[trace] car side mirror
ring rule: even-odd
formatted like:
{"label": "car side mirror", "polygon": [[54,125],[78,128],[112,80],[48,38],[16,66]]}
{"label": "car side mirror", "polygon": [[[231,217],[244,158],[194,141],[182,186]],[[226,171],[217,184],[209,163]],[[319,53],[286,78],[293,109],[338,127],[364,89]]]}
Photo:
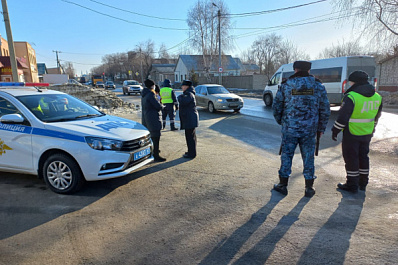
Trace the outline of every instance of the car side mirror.
{"label": "car side mirror", "polygon": [[24,119],[21,114],[5,114],[7,115],[3,115],[0,119],[0,122],[4,124],[23,124],[25,120]]}

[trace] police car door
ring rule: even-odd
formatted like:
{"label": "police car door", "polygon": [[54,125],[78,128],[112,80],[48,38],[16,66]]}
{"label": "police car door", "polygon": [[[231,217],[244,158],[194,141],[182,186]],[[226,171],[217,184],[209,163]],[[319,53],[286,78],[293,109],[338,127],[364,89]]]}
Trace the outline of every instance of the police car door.
{"label": "police car door", "polygon": [[28,123],[18,124],[2,121],[4,115],[11,114],[22,114],[10,101],[0,96],[0,168],[16,171],[32,171],[33,167],[32,158],[32,140],[31,133],[32,129]]}

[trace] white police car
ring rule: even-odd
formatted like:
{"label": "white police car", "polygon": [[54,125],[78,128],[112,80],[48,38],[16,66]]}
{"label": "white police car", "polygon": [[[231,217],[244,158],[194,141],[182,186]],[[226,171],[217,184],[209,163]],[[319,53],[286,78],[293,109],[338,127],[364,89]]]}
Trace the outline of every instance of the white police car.
{"label": "white police car", "polygon": [[118,177],[126,175],[152,161],[152,144],[149,133],[143,125],[130,120],[104,114],[90,105],[74,97],[62,92],[32,87],[15,87],[24,83],[0,83],[0,171],[31,174],[35,174],[44,179],[51,190],[58,193],[70,193],[75,192],[81,188],[85,181],[93,181]]}

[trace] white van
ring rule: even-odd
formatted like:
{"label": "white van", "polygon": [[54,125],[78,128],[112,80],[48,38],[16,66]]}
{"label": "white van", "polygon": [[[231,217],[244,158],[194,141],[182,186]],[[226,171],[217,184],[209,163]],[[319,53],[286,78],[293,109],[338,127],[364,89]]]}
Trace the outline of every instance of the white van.
{"label": "white van", "polygon": [[[310,74],[321,80],[326,89],[330,103],[338,105],[341,104],[344,92],[349,88],[348,83],[348,75],[354,71],[359,70],[365,71],[371,79],[368,81],[376,87],[377,83],[376,74],[376,67],[375,58],[370,56],[350,56],[348,57],[340,57],[325,59],[311,61],[312,65],[310,72]],[[266,106],[271,106],[279,86],[286,79],[294,74],[293,63],[282,65],[271,78],[263,93],[263,100]]]}

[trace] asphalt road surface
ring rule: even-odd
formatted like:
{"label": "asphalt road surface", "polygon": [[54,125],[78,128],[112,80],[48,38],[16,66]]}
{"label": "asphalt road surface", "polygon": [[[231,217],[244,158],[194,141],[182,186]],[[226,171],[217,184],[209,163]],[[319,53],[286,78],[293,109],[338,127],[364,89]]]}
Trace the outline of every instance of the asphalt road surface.
{"label": "asphalt road surface", "polygon": [[[340,142],[331,141],[330,127],[337,114],[333,112],[326,134],[322,137],[319,155],[316,159],[316,195],[310,199],[304,197],[304,183],[301,156],[296,154],[286,197],[271,191],[272,185],[276,182],[280,163],[278,154],[280,139],[280,127],[273,121],[270,110],[261,106],[260,101],[245,99],[247,110],[252,114],[227,112],[210,113],[200,108],[200,126],[197,131],[198,139],[198,157],[192,160],[181,158],[186,150],[184,132],[170,131],[168,125],[162,133],[160,143],[161,155],[167,158],[167,162],[151,164],[123,178],[89,183],[79,192],[73,195],[58,195],[48,190],[42,181],[33,176],[0,172],[0,264],[232,264],[396,264],[398,259],[398,200],[397,157],[396,114],[384,113],[376,140],[372,142],[370,182],[367,191],[353,195],[336,190],[336,183],[346,180]],[[120,98],[139,101],[141,97],[131,95]],[[140,113],[124,117],[139,121]]]}

